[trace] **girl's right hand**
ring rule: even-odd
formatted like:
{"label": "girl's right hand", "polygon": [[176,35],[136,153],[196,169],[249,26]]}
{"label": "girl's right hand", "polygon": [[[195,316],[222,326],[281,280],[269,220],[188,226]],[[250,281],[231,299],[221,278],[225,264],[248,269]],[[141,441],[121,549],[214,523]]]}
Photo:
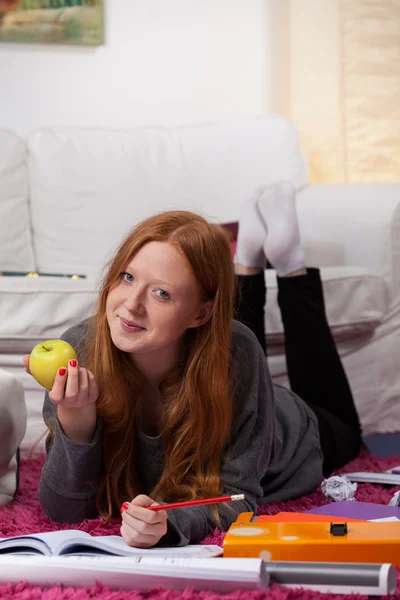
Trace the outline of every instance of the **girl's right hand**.
{"label": "girl's right hand", "polygon": [[[84,367],[79,367],[76,360],[70,360],[67,369],[63,368],[58,370],[52,389],[48,391],[50,401],[57,406],[57,416],[66,437],[75,442],[82,443],[89,443],[93,436],[96,426],[97,415],[96,410],[96,402],[99,396],[99,389],[93,373]],[[29,367],[29,355],[24,355],[24,364],[26,372],[31,374]]]}
{"label": "girl's right hand", "polygon": [[[52,388],[49,392],[49,397],[51,401],[58,406],[62,406],[66,408],[80,408],[95,403],[99,396],[99,389],[95,377],[92,372],[84,367],[79,367],[77,360],[70,360],[68,364],[68,369],[62,368],[58,371]],[[29,367],[29,355],[25,355],[23,359],[25,370],[28,374],[31,374]]]}

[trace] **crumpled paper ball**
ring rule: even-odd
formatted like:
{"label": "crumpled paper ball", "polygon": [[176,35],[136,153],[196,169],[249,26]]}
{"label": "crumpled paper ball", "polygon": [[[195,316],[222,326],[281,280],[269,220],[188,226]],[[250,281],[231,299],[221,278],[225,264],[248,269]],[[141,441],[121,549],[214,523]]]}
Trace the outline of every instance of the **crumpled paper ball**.
{"label": "crumpled paper ball", "polygon": [[354,496],[357,489],[357,483],[353,483],[345,476],[333,476],[326,479],[321,483],[321,489],[324,494],[328,499],[332,499],[336,502],[350,500],[355,500]]}

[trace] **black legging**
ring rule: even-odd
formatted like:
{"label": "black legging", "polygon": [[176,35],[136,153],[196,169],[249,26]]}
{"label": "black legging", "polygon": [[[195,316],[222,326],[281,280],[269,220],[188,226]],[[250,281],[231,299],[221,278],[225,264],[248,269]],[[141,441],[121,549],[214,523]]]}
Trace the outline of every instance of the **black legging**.
{"label": "black legging", "polygon": [[[284,328],[287,369],[291,389],[311,407],[318,418],[321,446],[324,457],[323,471],[326,476],[356,457],[360,451],[362,443],[360,424],[349,384],[326,318],[322,285],[318,269],[308,269],[306,275],[278,278],[278,299]],[[255,334],[265,352],[264,306],[266,295],[264,272],[255,275],[237,276],[235,306],[237,319],[247,325]]]}

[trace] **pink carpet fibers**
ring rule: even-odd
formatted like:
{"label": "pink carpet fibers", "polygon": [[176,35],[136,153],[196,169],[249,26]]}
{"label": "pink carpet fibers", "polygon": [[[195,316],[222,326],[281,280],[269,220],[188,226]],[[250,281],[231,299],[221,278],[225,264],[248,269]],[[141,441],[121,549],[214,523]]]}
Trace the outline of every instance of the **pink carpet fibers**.
{"label": "pink carpet fibers", "polygon": [[[245,600],[295,600],[300,597],[308,600],[341,598],[345,600],[345,596],[324,595],[310,591],[304,592],[300,589],[290,590],[273,583],[266,592],[251,592],[239,591],[225,595],[219,595],[209,591],[195,592],[189,588],[183,592],[179,592],[157,589],[149,593],[141,593],[137,591],[114,591],[100,585],[94,588],[77,588],[57,586],[45,589],[22,582],[16,585],[0,585],[0,599],[5,600],[87,600],[94,598],[101,600],[175,600],[179,598],[186,600]],[[48,519],[41,510],[38,499],[38,487],[43,458],[22,461],[20,489],[14,502],[0,509],[0,538],[19,534],[70,528],[69,525],[57,524]],[[278,502],[262,507],[259,513],[274,514],[281,510],[292,511],[303,511],[328,503],[320,490],[296,500],[284,503]],[[373,471],[384,470],[400,463],[400,456],[389,459],[378,459],[367,454],[363,454],[349,465],[343,471],[369,470]],[[357,500],[387,504],[396,490],[391,488],[368,484],[359,485],[356,495]],[[119,534],[119,524],[105,526],[101,519],[85,521],[75,527],[95,535]],[[216,530],[204,541],[208,543],[221,544],[224,534]],[[400,573],[398,573],[398,582],[396,598],[400,598]],[[361,596],[351,596],[360,600]]]}

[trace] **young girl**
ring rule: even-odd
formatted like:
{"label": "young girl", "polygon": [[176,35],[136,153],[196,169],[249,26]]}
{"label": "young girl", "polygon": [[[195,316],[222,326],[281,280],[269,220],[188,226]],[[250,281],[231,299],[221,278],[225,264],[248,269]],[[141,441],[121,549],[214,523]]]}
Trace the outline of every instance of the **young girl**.
{"label": "young girl", "polygon": [[[217,526],[226,530],[240,512],[255,511],[258,503],[292,498],[316,489],[324,475],[357,455],[360,447],[360,429],[350,390],[327,325],[318,271],[307,271],[302,263],[293,194],[280,185],[262,191],[246,204],[253,220],[241,219],[237,258],[247,248],[242,264],[238,264],[239,318],[250,323],[264,346],[263,313],[265,294],[263,275],[263,244],[279,275],[279,298],[286,334],[288,367],[294,392],[272,384],[264,352],[253,331],[233,318],[234,272],[226,230],[190,212],[175,211],[159,214],[142,222],[126,237],[110,264],[102,286],[95,316],[68,330],[62,337],[77,349],[79,360],[60,370],[44,404],[44,418],[51,432],[47,442],[48,455],[41,478],[40,496],[43,509],[52,519],[72,523],[101,514],[107,519],[117,515],[123,502],[121,534],[129,545],[148,548],[156,544],[181,545],[201,540]],[[222,495],[245,494],[245,500],[215,507],[201,506],[154,512],[146,508],[157,503]],[[282,200],[285,236],[273,209],[276,196]],[[254,228],[258,231],[260,245],[249,248],[255,241]]]}

